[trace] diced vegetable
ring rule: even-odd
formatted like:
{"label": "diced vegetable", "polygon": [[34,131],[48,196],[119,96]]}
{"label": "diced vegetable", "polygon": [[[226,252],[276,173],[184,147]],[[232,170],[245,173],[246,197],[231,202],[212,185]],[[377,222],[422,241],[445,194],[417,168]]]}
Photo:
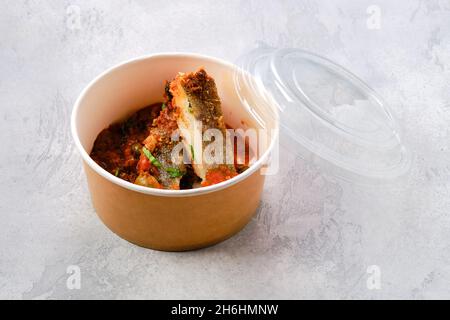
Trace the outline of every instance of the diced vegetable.
{"label": "diced vegetable", "polygon": [[134,183],[138,185],[147,187],[156,188],[161,188],[161,186],[155,177],[147,173],[142,173],[144,174],[140,174],[136,179]]}
{"label": "diced vegetable", "polygon": [[143,154],[142,154],[137,165],[137,169],[139,173],[140,172],[148,171],[151,165],[151,163],[149,159]]}

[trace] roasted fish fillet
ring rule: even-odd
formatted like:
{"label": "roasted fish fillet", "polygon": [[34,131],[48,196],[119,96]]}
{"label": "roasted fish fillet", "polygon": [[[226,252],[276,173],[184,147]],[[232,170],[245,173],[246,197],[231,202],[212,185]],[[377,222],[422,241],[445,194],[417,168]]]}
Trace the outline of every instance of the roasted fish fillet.
{"label": "roasted fish fillet", "polygon": [[[170,93],[172,105],[176,108],[177,122],[185,149],[189,155],[195,173],[202,181],[203,186],[214,184],[227,180],[237,175],[233,162],[233,145],[227,140],[226,131],[220,100],[214,79],[208,75],[204,69],[199,69],[198,71],[186,74],[180,73],[170,84]],[[210,129],[216,129],[222,134],[222,141],[218,140],[214,137],[211,141],[206,141],[203,138],[204,133]],[[207,158],[208,154],[204,152],[211,143],[220,143],[220,147],[216,148],[214,154],[214,161],[211,161],[211,157]]]}

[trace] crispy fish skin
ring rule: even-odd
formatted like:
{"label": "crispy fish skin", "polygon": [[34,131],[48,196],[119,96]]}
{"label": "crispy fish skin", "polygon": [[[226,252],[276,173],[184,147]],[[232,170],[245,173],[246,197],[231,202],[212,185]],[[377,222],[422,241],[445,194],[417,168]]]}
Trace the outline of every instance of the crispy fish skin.
{"label": "crispy fish skin", "polygon": [[[197,121],[201,121],[205,130],[212,128],[218,129],[224,132],[226,128],[224,122],[220,99],[218,95],[214,79],[209,76],[203,68],[194,73],[179,74],[174,81],[171,82],[170,91],[176,104],[186,116],[186,112],[193,115]],[[178,122],[181,120],[178,117]]]}
{"label": "crispy fish skin", "polygon": [[[214,184],[207,181],[209,172],[223,172],[221,178],[217,179],[217,173],[214,183],[217,183],[229,179],[237,174],[235,169],[232,161],[228,161],[233,152],[231,145],[226,142],[226,128],[223,116],[220,100],[214,79],[208,75],[204,69],[200,69],[192,73],[184,74],[180,73],[170,84],[170,93],[173,98],[172,103],[177,109],[177,121],[185,148],[188,152],[192,162],[194,171],[202,180],[204,185]],[[201,139],[203,152],[211,142],[202,140],[204,132],[210,129],[217,129],[222,133],[223,141],[223,163],[214,163],[210,164],[203,161],[198,161],[201,155],[195,155],[194,148],[194,139]]]}

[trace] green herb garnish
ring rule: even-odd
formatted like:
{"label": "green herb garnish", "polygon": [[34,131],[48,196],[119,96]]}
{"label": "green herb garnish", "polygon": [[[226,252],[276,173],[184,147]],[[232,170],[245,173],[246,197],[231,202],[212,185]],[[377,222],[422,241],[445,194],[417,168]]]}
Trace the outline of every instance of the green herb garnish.
{"label": "green herb garnish", "polygon": [[195,162],[195,154],[193,145],[190,145],[191,153],[193,162],[194,160]]}
{"label": "green herb garnish", "polygon": [[167,106],[165,105],[167,104],[163,103],[161,109],[164,110],[165,110]]}
{"label": "green herb garnish", "polygon": [[120,169],[118,168],[116,168],[114,174],[117,178],[118,177],[120,173]]}
{"label": "green herb garnish", "polygon": [[143,147],[142,150],[144,154],[150,161],[155,167],[160,168],[161,168],[161,164],[151,153],[146,147]]}
{"label": "green herb garnish", "polygon": [[178,178],[183,176],[184,174],[184,172],[177,168],[166,168],[165,171],[169,174],[171,178]]}

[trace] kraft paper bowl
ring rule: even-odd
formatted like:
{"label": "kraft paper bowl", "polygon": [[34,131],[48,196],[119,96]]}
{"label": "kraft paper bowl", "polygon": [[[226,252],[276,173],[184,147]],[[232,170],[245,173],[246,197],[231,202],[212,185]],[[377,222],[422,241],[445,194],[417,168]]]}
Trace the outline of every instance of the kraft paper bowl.
{"label": "kraft paper bowl", "polygon": [[[244,173],[228,181],[209,187],[190,190],[161,190],[141,187],[115,177],[96,164],[89,156],[97,135],[110,124],[124,119],[143,107],[162,100],[165,80],[173,79],[178,72],[192,72],[203,66],[215,79],[221,99],[226,123],[235,128],[260,128],[260,121],[256,121],[241,102],[233,80],[237,67],[222,60],[195,54],[168,53],[153,55],[132,60],[119,65],[107,71],[94,80],[82,93],[76,103],[72,114],[71,127],[74,140],[81,155],[94,208],[105,225],[116,234],[130,242],[143,247],[167,251],[181,251],[197,249],[218,243],[237,233],[249,222],[259,205],[264,183],[264,176],[261,172],[274,146],[274,135],[267,136],[270,142],[257,161]],[[277,118],[269,115],[274,113],[262,112],[268,116],[262,120],[273,128],[278,128]]]}

